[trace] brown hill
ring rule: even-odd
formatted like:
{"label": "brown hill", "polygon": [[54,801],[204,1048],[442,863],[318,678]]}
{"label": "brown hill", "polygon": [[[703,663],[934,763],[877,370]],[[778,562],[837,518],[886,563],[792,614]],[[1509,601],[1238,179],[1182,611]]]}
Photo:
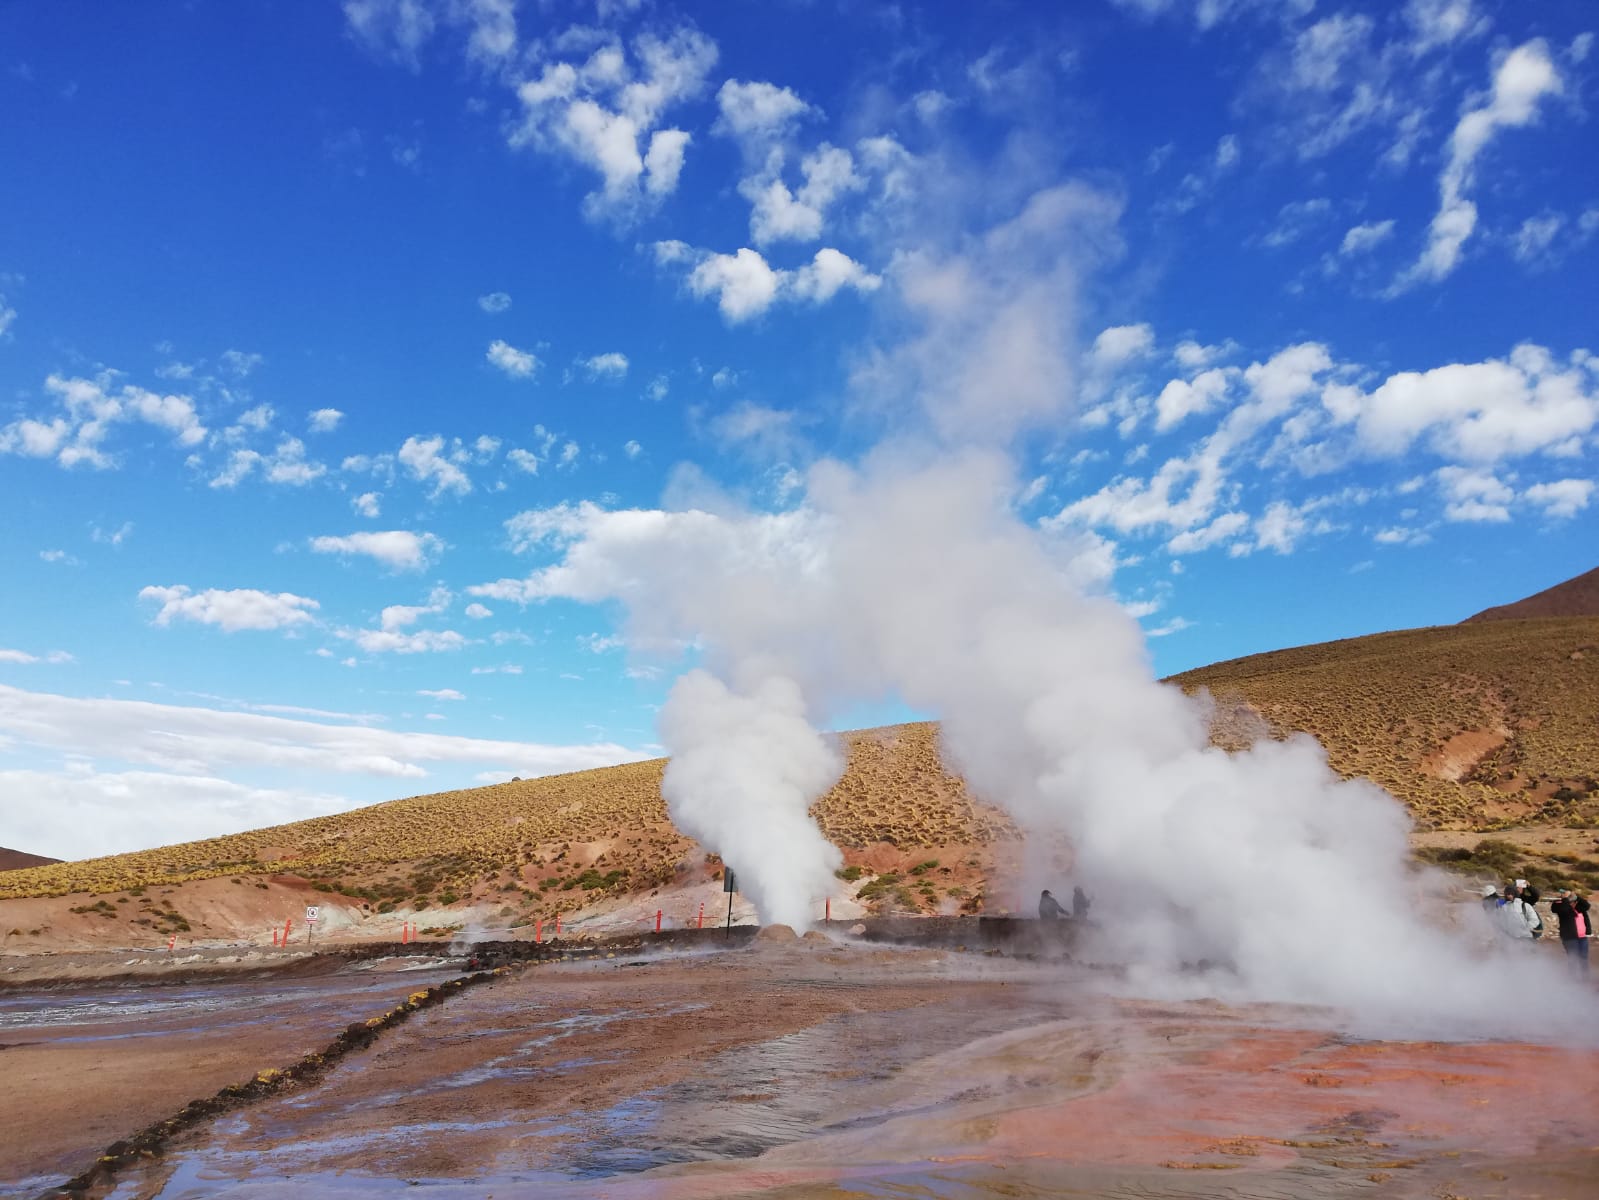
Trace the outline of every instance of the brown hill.
{"label": "brown hill", "polygon": [[[1599,617],[1497,621],[1383,634],[1253,656],[1185,673],[1169,681],[1190,690],[1206,687],[1218,700],[1215,739],[1223,745],[1304,730],[1322,740],[1333,768],[1346,776],[1366,775],[1404,801],[1424,827],[1480,831],[1533,820],[1576,826],[1599,816]],[[126,921],[162,932],[185,929],[173,889],[186,882],[227,877],[245,886],[310,888],[343,895],[366,913],[475,905],[514,925],[572,910],[574,905],[712,877],[718,865],[671,825],[659,793],[662,759],[591,771],[402,799],[344,813],[251,832],[124,855],[24,869],[0,875],[0,898],[124,893],[113,903],[77,904],[70,911],[107,932]],[[914,724],[845,734],[849,769],[812,812],[849,863],[882,877],[877,895],[905,909],[971,908],[1015,833],[1002,814],[974,801],[940,763],[936,724]]]}
{"label": "brown hill", "polygon": [[0,847],[0,872],[30,867],[43,866],[63,861],[58,859],[23,852]]}
{"label": "brown hill", "polygon": [[1465,619],[1464,623],[1498,620],[1588,616],[1599,616],[1599,567],[1515,602],[1490,608]]}

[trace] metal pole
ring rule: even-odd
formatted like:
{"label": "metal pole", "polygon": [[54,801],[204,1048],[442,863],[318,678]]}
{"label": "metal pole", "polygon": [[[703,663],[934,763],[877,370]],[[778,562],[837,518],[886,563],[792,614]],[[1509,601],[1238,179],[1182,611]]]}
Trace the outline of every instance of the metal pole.
{"label": "metal pole", "polygon": [[727,922],[726,926],[725,937],[730,937],[731,923],[733,907],[733,893],[729,891]]}

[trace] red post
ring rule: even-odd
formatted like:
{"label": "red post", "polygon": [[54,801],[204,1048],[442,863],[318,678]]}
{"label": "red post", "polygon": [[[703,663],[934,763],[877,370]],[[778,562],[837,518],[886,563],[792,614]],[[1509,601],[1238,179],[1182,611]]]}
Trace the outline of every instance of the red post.
{"label": "red post", "polygon": [[286,918],[282,936],[281,945],[286,946],[289,940],[290,930],[292,923],[292,918]]}
{"label": "red post", "polygon": [[655,918],[655,933],[661,933],[663,910],[658,909]]}
{"label": "red post", "polygon": [[174,950],[177,936],[175,933],[170,936],[168,948],[169,953]]}
{"label": "red post", "polygon": [[555,936],[559,939],[561,931],[561,916],[558,912],[555,919]]}
{"label": "red post", "polygon": [[697,928],[703,929],[704,911],[704,901],[700,902],[697,923]]}
{"label": "red post", "polygon": [[542,942],[542,926],[543,924],[542,917],[536,918],[535,942],[541,944]]}
{"label": "red post", "polygon": [[827,897],[825,905],[825,910],[824,921],[830,922],[831,918],[830,911],[831,902],[830,897]]}

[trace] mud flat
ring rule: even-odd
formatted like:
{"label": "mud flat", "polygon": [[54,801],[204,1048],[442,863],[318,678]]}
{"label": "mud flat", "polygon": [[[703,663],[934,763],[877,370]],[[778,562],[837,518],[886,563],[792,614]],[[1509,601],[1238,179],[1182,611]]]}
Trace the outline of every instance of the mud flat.
{"label": "mud flat", "polygon": [[[604,951],[586,960],[521,966],[400,1023],[317,1079],[197,1126],[93,1194],[135,1198],[401,1195],[421,1185],[429,1196],[792,1197],[1203,1196],[1264,1197],[1599,1197],[1599,1051],[1504,1043],[1369,1041],[1336,1032],[1326,1014],[1284,1007],[1155,1002],[1106,994],[1103,980],[1080,968],[967,953],[830,942],[817,936],[651,953]],[[210,1078],[236,1079],[315,1040],[305,1002],[234,1060],[212,1062]],[[341,991],[322,979],[323,1034],[387,992]],[[165,1042],[174,1065],[215,1052],[228,1035],[222,1028]],[[79,1076],[78,1098],[107,1084]],[[186,1082],[177,1104],[204,1090]]]}

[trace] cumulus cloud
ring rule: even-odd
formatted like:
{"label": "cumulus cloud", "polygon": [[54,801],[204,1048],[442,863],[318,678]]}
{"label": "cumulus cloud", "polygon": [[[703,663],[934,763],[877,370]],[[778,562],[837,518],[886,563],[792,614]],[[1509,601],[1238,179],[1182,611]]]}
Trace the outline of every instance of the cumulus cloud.
{"label": "cumulus cloud", "polygon": [[445,688],[436,690],[422,689],[418,690],[417,695],[443,701],[464,701],[466,698],[464,694],[454,689]]}
{"label": "cumulus cloud", "polygon": [[217,626],[226,632],[245,630],[277,630],[311,624],[314,619],[313,614],[320,606],[317,601],[290,593],[268,593],[253,589],[208,589],[197,593],[185,585],[170,586],[147,586],[138,593],[141,600],[157,602],[161,606],[152,620],[153,624],[165,627],[178,620]]}
{"label": "cumulus cloud", "polygon": [[1152,327],[1146,323],[1110,327],[1102,331],[1095,339],[1090,354],[1093,365],[1101,369],[1108,370],[1148,353],[1154,344],[1154,333]]}
{"label": "cumulus cloud", "polygon": [[352,499],[352,507],[357,514],[369,518],[377,518],[381,512],[381,497],[379,493],[373,492],[366,492],[358,495]]}
{"label": "cumulus cloud", "polygon": [[1569,518],[1587,508],[1594,491],[1594,481],[1582,479],[1565,479],[1532,485],[1522,494],[1526,500],[1542,508],[1545,516],[1557,519]]}
{"label": "cumulus cloud", "polygon": [[367,556],[394,570],[422,570],[442,548],[442,542],[434,534],[397,530],[376,532],[358,532],[341,536],[326,535],[312,538],[309,546],[315,553]]}
{"label": "cumulus cloud", "polygon": [[178,447],[192,448],[204,441],[209,431],[198,416],[193,398],[177,394],[162,395],[133,385],[115,386],[115,372],[106,372],[94,379],[49,375],[44,390],[56,399],[59,411],[39,418],[22,418],[0,427],[0,453],[54,459],[65,468],[84,465],[104,470],[115,465],[115,457],[102,446],[115,426],[136,421],[169,433]]}
{"label": "cumulus cloud", "polygon": [[308,418],[308,429],[313,433],[325,433],[334,431],[343,419],[344,413],[338,409],[330,408],[324,408],[312,411]]}
{"label": "cumulus cloud", "polygon": [[508,293],[501,291],[496,291],[478,297],[477,304],[485,313],[498,314],[506,311],[512,306],[512,298]]}
{"label": "cumulus cloud", "polygon": [[485,356],[488,362],[512,378],[528,379],[533,377],[540,366],[540,361],[533,353],[521,350],[503,340],[495,339],[489,346]]}
{"label": "cumulus cloud", "polygon": [[851,152],[825,143],[801,159],[800,170],[803,182],[793,191],[782,176],[786,158],[781,150],[773,150],[759,170],[742,179],[738,191],[751,203],[750,234],[758,246],[784,240],[813,241],[824,235],[828,209],[843,195],[866,188],[866,180],[856,172]]}
{"label": "cumulus cloud", "polygon": [[1599,385],[1578,366],[1562,366],[1542,347],[1524,343],[1503,360],[1451,364],[1422,372],[1399,372],[1368,393],[1353,385],[1330,386],[1322,399],[1336,423],[1353,426],[1360,450],[1375,457],[1394,457],[1406,452],[1420,439],[1446,459],[1484,464],[1560,447],[1572,438],[1585,436],[1599,424]]}
{"label": "cumulus cloud", "polygon": [[815,110],[790,89],[761,81],[743,81],[728,79],[717,92],[719,115],[714,131],[759,147],[787,136],[803,117],[814,114]]}
{"label": "cumulus cloud", "polygon": [[1466,112],[1457,123],[1450,141],[1449,157],[1439,180],[1440,205],[1429,228],[1427,244],[1414,264],[1396,279],[1391,292],[1398,293],[1419,283],[1435,282],[1449,276],[1457,266],[1464,246],[1476,228],[1478,211],[1469,194],[1474,184],[1477,160],[1500,131],[1529,125],[1537,120],[1543,99],[1562,93],[1563,83],[1543,41],[1537,38],[1514,49],[1502,59],[1494,73],[1491,93],[1484,103]]}
{"label": "cumulus cloud", "polygon": [[625,354],[618,352],[608,352],[583,359],[579,363],[591,380],[619,380],[625,377],[629,368],[629,359]]}
{"label": "cumulus cloud", "polygon": [[584,207],[587,216],[630,222],[675,191],[691,136],[684,130],[660,126],[667,110],[701,94],[719,53],[711,39],[685,26],[665,36],[643,33],[627,47],[615,40],[605,40],[583,61],[546,61],[539,75],[522,83],[517,90],[523,114],[509,137],[512,145],[564,155],[598,173],[602,185],[586,197]]}
{"label": "cumulus cloud", "polygon": [[430,497],[436,499],[447,493],[464,495],[472,490],[471,480],[457,463],[469,457],[457,442],[448,456],[444,451],[445,442],[442,436],[424,437],[412,436],[403,443],[396,457],[412,478],[420,482],[431,484]]}
{"label": "cumulus cloud", "polygon": [[463,636],[452,630],[423,630],[407,633],[391,630],[366,630],[342,630],[339,635],[353,641],[361,649],[369,653],[388,653],[409,654],[456,651],[468,644]]}
{"label": "cumulus cloud", "polygon": [[1237,373],[1229,369],[1214,368],[1200,373],[1191,380],[1173,379],[1165,385],[1156,400],[1156,429],[1163,433],[1190,416],[1206,412],[1220,404],[1226,395],[1231,379]]}
{"label": "cumulus cloud", "polygon": [[845,254],[831,247],[818,250],[810,261],[793,270],[775,269],[758,251],[745,247],[732,254],[702,252],[694,253],[694,265],[685,279],[690,292],[700,298],[715,297],[721,314],[729,324],[739,324],[764,314],[776,303],[786,300],[823,304],[846,288],[866,295],[880,288],[882,279]]}
{"label": "cumulus cloud", "polygon": [[1446,519],[1455,522],[1506,522],[1510,520],[1509,506],[1515,495],[1513,489],[1488,470],[1449,466],[1438,469],[1436,476],[1441,491],[1447,501],[1444,513]]}

